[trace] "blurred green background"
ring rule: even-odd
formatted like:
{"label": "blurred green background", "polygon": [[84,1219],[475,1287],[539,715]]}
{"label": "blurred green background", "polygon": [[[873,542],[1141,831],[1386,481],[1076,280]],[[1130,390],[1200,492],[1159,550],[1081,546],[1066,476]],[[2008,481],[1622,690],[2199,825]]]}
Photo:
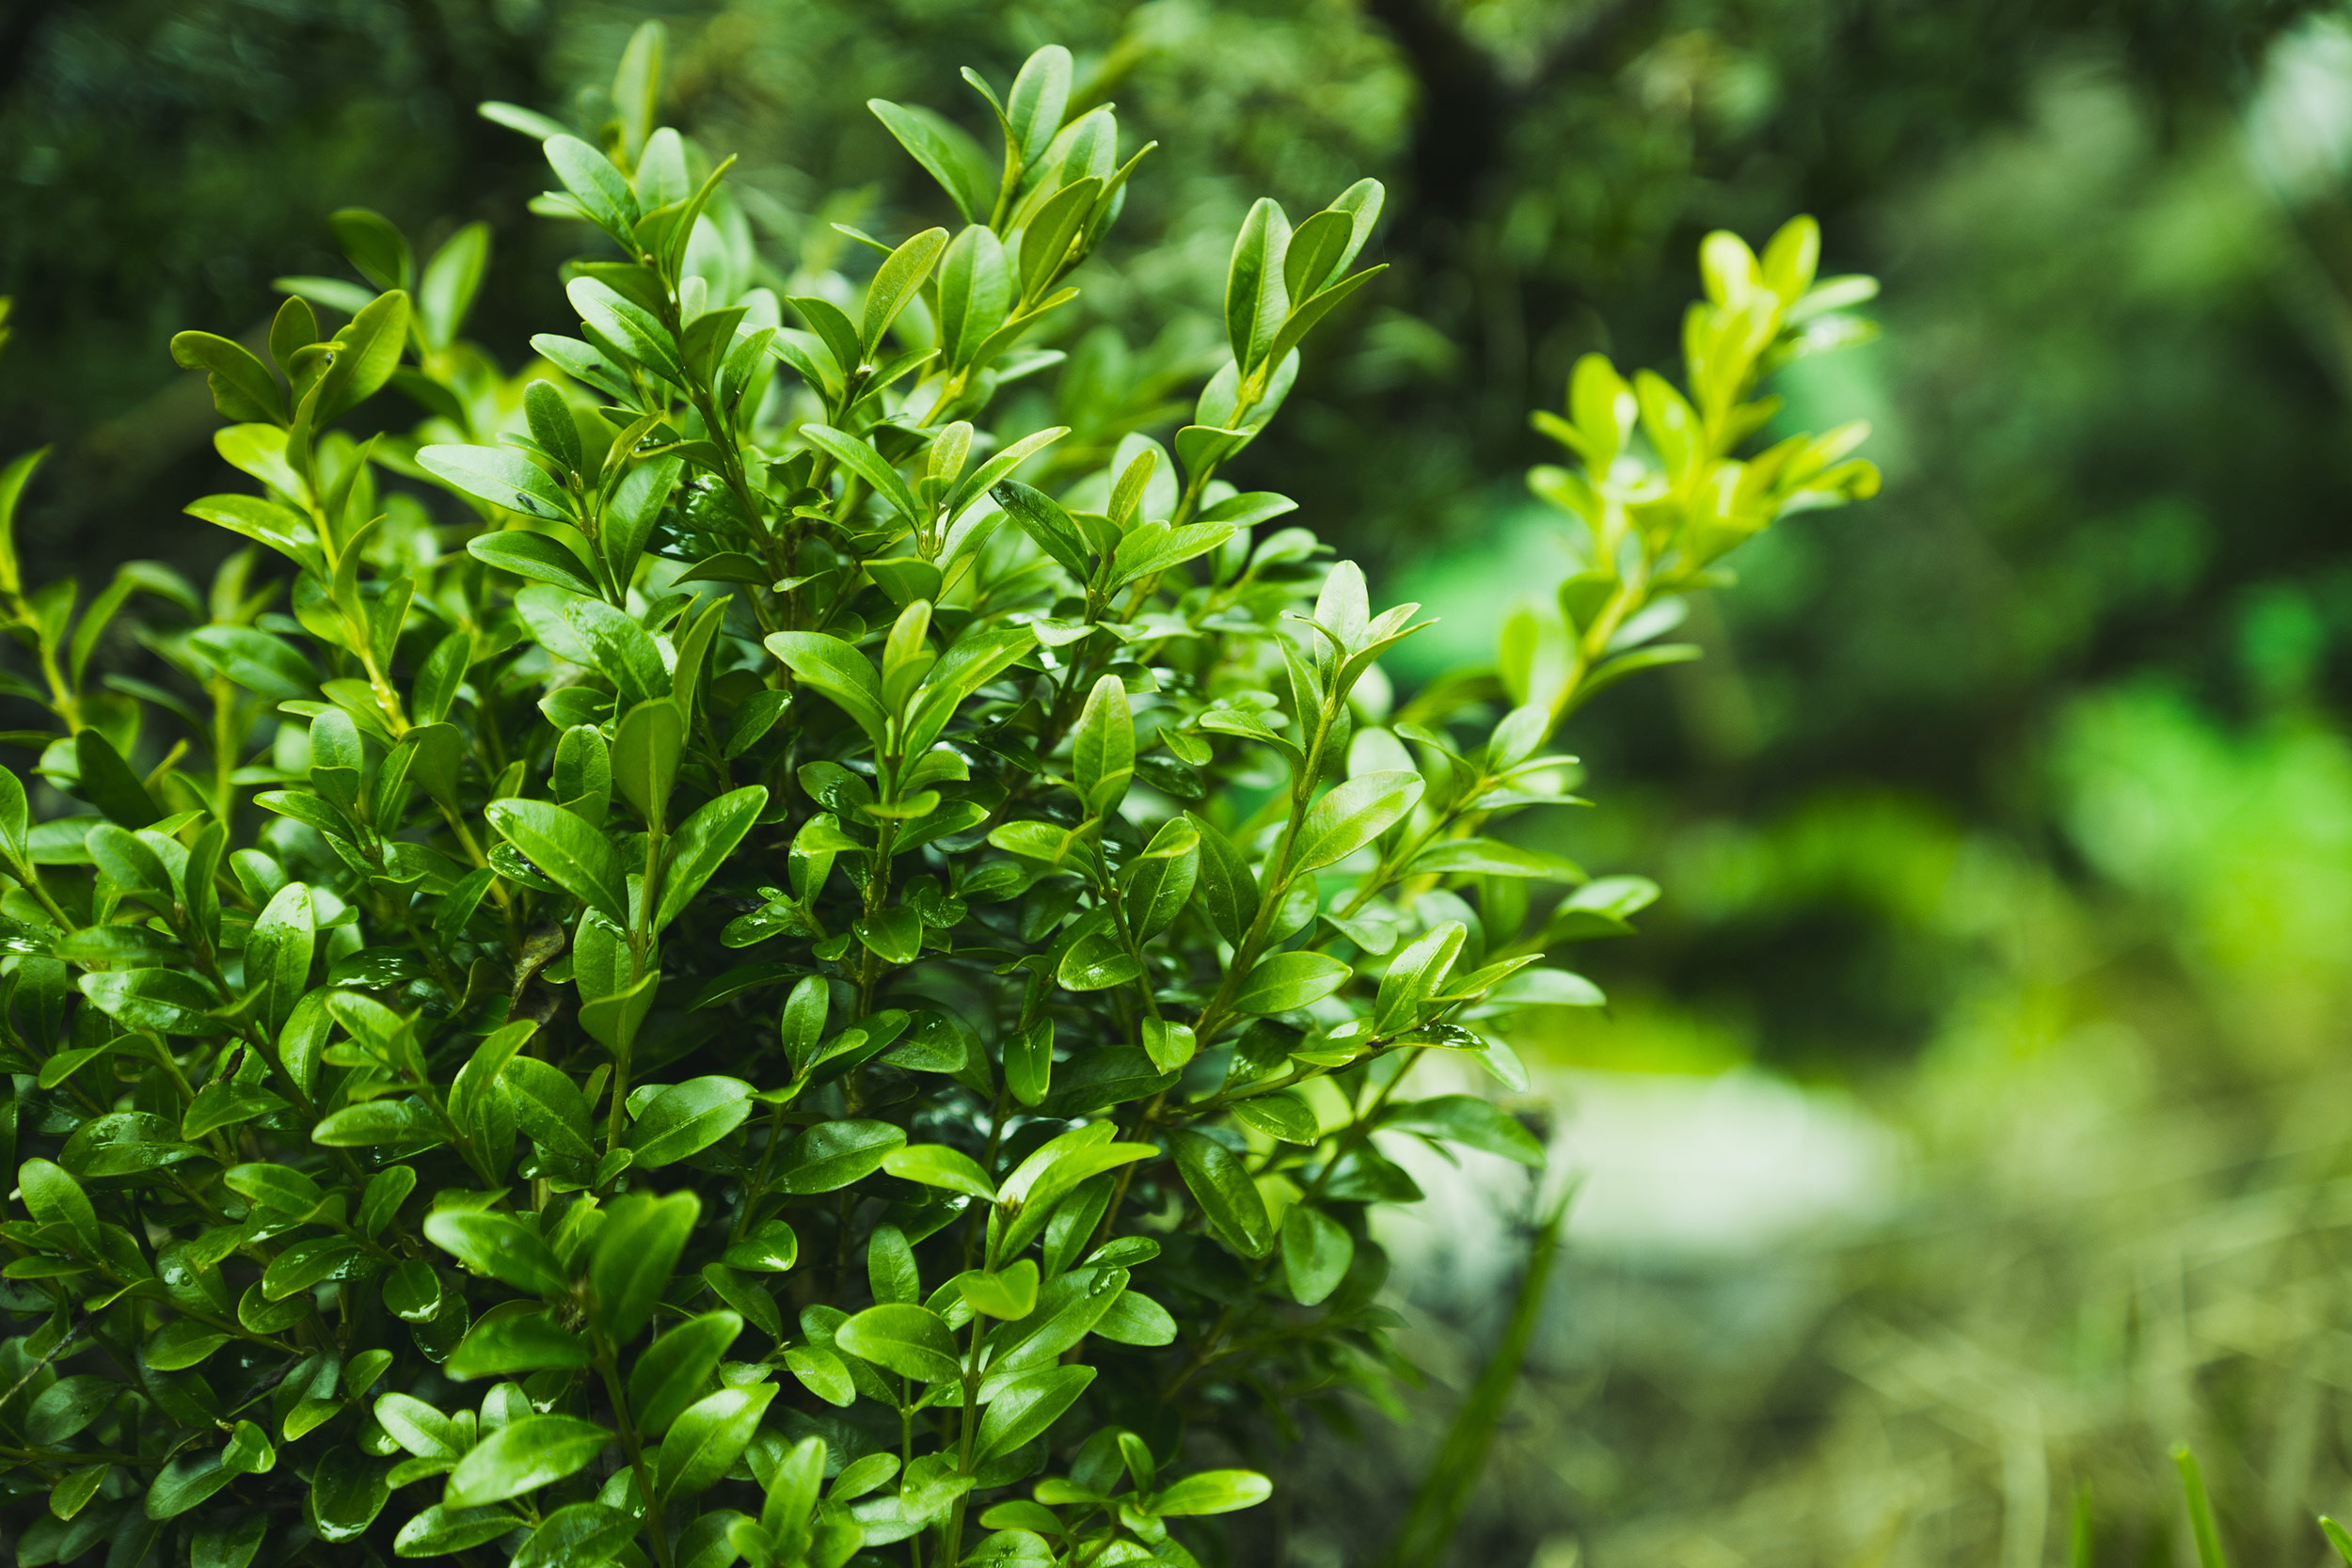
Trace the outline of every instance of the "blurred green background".
{"label": "blurred green background", "polygon": [[[2104,1565],[2189,1561],[2165,1446],[2197,1445],[2241,1561],[2321,1562],[2312,1512],[2352,1510],[2352,751],[2342,719],[2352,693],[2352,10],[2268,0],[776,0],[638,6],[529,0],[18,0],[0,16],[0,290],[18,302],[0,392],[6,450],[57,444],[22,525],[36,567],[74,570],[137,554],[200,565],[215,547],[178,506],[216,487],[209,400],[167,356],[173,329],[260,330],[280,274],[342,273],[323,215],[373,205],[426,243],[476,217],[495,230],[494,279],[474,321],[509,363],[559,317],[560,235],[522,212],[546,181],[533,146],[471,114],[483,98],[587,115],[628,29],[650,14],[671,24],[675,116],[707,145],[742,152],[738,185],[779,269],[823,261],[837,219],[893,234],[940,218],[944,204],[861,106],[880,95],[974,119],[957,65],[1003,80],[1033,46],[1060,40],[1153,153],[1120,225],[1121,273],[1095,266],[1067,369],[1150,408],[1211,363],[1226,245],[1250,198],[1311,211],[1363,172],[1390,183],[1381,281],[1319,341],[1286,412],[1232,477],[1298,497],[1307,523],[1446,620],[1393,674],[1406,685],[1488,650],[1493,621],[1562,558],[1518,475],[1545,454],[1525,423],[1584,350],[1666,366],[1702,233],[1820,216],[1830,268],[1880,274],[1884,341],[1786,378],[1794,424],[1869,417],[1888,488],[1873,503],[1791,523],[1735,558],[1742,581],[1692,617],[1709,657],[1601,699],[1573,732],[1597,800],[1551,847],[1666,884],[1638,940],[1586,952],[1613,1006],[1520,1042],[1584,1188],[1526,1378],[1454,1550],[1460,1564],[2030,1564],[2063,1560],[2079,1506]],[[1526,1194],[1478,1167],[1393,1237],[1417,1320],[1399,1343],[1428,1373],[1401,1423],[1356,1411],[1368,1449],[1308,1433],[1266,1547],[1298,1565],[1370,1562],[1509,1305]]]}

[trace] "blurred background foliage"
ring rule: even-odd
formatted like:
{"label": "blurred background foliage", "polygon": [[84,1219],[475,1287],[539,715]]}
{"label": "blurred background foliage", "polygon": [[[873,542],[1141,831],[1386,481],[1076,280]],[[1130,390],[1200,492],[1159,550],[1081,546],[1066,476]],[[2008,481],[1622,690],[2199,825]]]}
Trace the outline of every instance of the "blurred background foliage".
{"label": "blurred background foliage", "polygon": [[[1820,215],[1833,269],[1881,275],[1885,340],[1784,377],[1795,426],[1867,414],[1889,486],[1871,505],[1799,521],[1740,555],[1741,588],[1692,616],[1708,658],[1603,700],[1578,721],[1601,803],[1547,847],[1667,885],[1640,939],[1588,952],[1613,1006],[1529,1040],[1565,1162],[1590,1172],[1538,1341],[1454,1560],[1511,1564],[2030,1564],[2059,1560],[2084,1506],[2104,1564],[2188,1561],[2164,1444],[2195,1441],[2243,1561],[2318,1562],[2311,1513],[2352,1508],[2352,11],[2283,0],[764,0],[625,6],[587,0],[18,0],[0,16],[0,290],[18,300],[0,400],[9,447],[59,445],[24,529],[49,565],[210,552],[180,501],[218,486],[201,384],[169,366],[171,330],[262,331],[278,275],[342,274],[323,214],[364,202],[426,243],[479,217],[496,237],[483,337],[510,365],[559,311],[535,149],[470,112],[490,97],[583,120],[626,32],[649,13],[671,23],[674,97],[704,144],[744,153],[737,184],[779,274],[828,264],[840,220],[892,237],[943,217],[943,203],[861,106],[880,95],[979,121],[955,66],[1004,79],[1037,43],[1069,43],[1091,93],[1160,145],[1136,182],[1119,242],[1148,260],[1063,334],[1068,369],[1151,408],[1207,361],[1226,238],[1258,193],[1310,211],[1363,172],[1391,183],[1382,280],[1332,328],[1238,482],[1294,493],[1322,535],[1447,619],[1392,675],[1406,686],[1482,649],[1526,581],[1553,579],[1559,548],[1518,478],[1541,453],[1524,420],[1590,347],[1632,365],[1668,360],[1699,234]],[[1276,1524],[1290,1562],[1370,1562],[1508,1308],[1526,1203],[1513,1178],[1479,1169],[1395,1237],[1428,1323],[1405,1340],[1430,1374],[1401,1425],[1362,1413],[1375,1460],[1310,1438]]]}

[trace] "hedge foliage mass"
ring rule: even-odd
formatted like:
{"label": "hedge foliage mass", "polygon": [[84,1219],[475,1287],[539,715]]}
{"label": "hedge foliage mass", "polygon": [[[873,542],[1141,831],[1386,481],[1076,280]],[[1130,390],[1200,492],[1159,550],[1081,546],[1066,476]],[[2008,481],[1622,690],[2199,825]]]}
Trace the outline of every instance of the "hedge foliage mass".
{"label": "hedge foliage mass", "polygon": [[[1799,219],[1757,254],[1714,235],[1686,336],[1688,390],[1588,358],[1546,429],[1569,460],[1531,476],[1580,541],[1583,569],[1503,627],[1497,661],[1399,701],[1377,660],[1417,624],[1283,517],[1294,500],[1218,477],[1282,405],[1312,327],[1368,281],[1382,191],[1366,181],[1298,222],[1261,201],[1236,239],[1223,309],[1231,355],[1165,446],[1044,344],[1141,163],[1106,105],[1073,115],[1069,55],[1041,50],[1002,98],[967,72],[1001,132],[1001,156],[924,108],[872,107],[939,184],[955,224],[880,243],[865,282],[774,270],[711,159],[657,119],[660,35],[632,43],[595,141],[511,104],[484,112],[542,140],[560,188],[534,204],[586,243],[565,281],[580,324],[511,377],[462,335],[489,247],[474,226],[422,260],[373,213],[333,219],[361,283],[297,278],[262,352],[186,332],[173,351],[211,378],[221,453],[254,483],[187,509],[246,540],[203,592],[137,562],[86,602],[72,579],[33,587],[0,548],[0,608],[26,656],[5,689],[44,711],[34,788],[0,770],[1,1137],[17,1180],[0,1233],[0,1508],[19,1562],[331,1563],[465,1553],[540,1565],[1189,1564],[1216,1540],[1196,1522],[1266,1497],[1254,1459],[1300,1410],[1384,1399],[1395,1370],[1367,1208],[1420,1196],[1392,1155],[1404,1136],[1541,1165],[1540,1141],[1488,1097],[1406,1089],[1425,1053],[1462,1053],[1512,1090],[1527,1078],[1497,1028],[1515,1009],[1600,1001],[1548,954],[1625,931],[1656,889],[1514,844],[1498,823],[1572,803],[1579,769],[1550,737],[1592,694],[1693,650],[1661,641],[1725,552],[1787,512],[1869,494],[1858,426],[1747,450],[1774,409],[1756,381],[1787,357],[1853,340],[1867,279],[1815,279],[1818,236]],[[413,433],[356,441],[336,421],[386,390],[424,411]],[[1064,425],[1017,423],[1003,388],[1057,374]],[[0,525],[35,470],[30,455],[0,477]]]}

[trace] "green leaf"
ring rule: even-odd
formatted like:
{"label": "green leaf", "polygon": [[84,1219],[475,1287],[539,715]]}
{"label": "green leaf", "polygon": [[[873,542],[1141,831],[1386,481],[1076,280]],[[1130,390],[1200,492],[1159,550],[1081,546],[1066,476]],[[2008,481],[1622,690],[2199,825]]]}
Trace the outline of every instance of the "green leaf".
{"label": "green leaf", "polygon": [[1268,198],[1261,198],[1251,207],[1239,232],[1230,263],[1224,307],[1229,343],[1236,365],[1246,376],[1264,360],[1289,307],[1282,281],[1290,228],[1279,205]]}
{"label": "green leaf", "polygon": [[234,422],[269,422],[284,426],[289,417],[285,395],[276,377],[256,356],[231,341],[208,333],[183,330],[170,341],[172,358],[183,368],[206,370],[215,404],[221,417]]}
{"label": "green leaf", "polygon": [[[512,449],[454,445],[422,447],[416,455],[419,465],[454,489],[501,508],[551,521],[572,515],[572,504],[560,484],[521,452]],[[569,552],[546,536],[517,531],[481,535],[468,542],[469,553],[495,566],[532,578],[567,587],[585,581],[577,591],[592,594],[601,592],[591,574],[586,573]]]}
{"label": "green leaf", "polygon": [[688,380],[675,339],[652,313],[595,277],[576,277],[566,286],[567,298],[588,326],[626,353],[642,367],[681,388]]}
{"label": "green leaf", "polygon": [[868,442],[821,424],[802,425],[799,433],[810,445],[830,455],[881,495],[901,517],[912,523],[922,520],[925,515],[900,475]]}
{"label": "green leaf", "polygon": [[699,1271],[704,1283],[723,1304],[779,1344],[785,1337],[781,1314],[767,1285],[738,1273],[722,1262],[711,1262]]}
{"label": "green leaf", "polygon": [[316,1523],[321,1538],[332,1543],[356,1539],[367,1529],[389,1498],[389,1465],[346,1444],[329,1449],[313,1472],[310,1496],[309,1517]]}
{"label": "green leaf", "polygon": [[260,1018],[272,1034],[283,1027],[306,989],[315,945],[313,909],[309,887],[292,881],[276,893],[256,919],[246,943],[244,971],[248,989],[260,994]]}
{"label": "green leaf", "polygon": [[1320,321],[1346,298],[1387,270],[1385,262],[1333,283],[1304,302],[1294,293],[1289,312],[1267,351],[1267,360],[1280,365]]}
{"label": "green leaf", "polygon": [[477,222],[464,226],[444,242],[426,264],[416,292],[415,309],[426,341],[436,349],[447,349],[456,341],[469,314],[487,262],[490,236],[488,225]]}
{"label": "green leaf", "polygon": [[938,290],[941,351],[950,366],[960,369],[970,366],[983,344],[1004,325],[1013,298],[1013,274],[1002,243],[993,230],[975,219],[950,242],[942,258]]}
{"label": "green leaf", "polygon": [[640,1115],[630,1135],[634,1169],[659,1168],[699,1152],[730,1133],[748,1117],[753,1107],[753,1086],[739,1079],[706,1075],[663,1089]]}
{"label": "green leaf", "polygon": [[1108,816],[1124,798],[1135,773],[1135,746],[1132,719],[1122,680],[1117,673],[1106,673],[1092,687],[1074,731],[1073,749],[1073,781],[1087,811],[1092,816]]}
{"label": "green leaf", "polygon": [[364,401],[389,381],[407,340],[409,306],[407,294],[396,290],[381,294],[364,308],[335,336],[333,361],[312,391],[316,399],[314,425],[320,428]]}
{"label": "green leaf", "polygon": [[1060,45],[1048,45],[1034,52],[1018,73],[1004,110],[1008,137],[1023,169],[1035,166],[1047,153],[1062,125],[1071,94],[1073,62],[1068,50]]}
{"label": "green leaf", "polygon": [[1307,1204],[1297,1202],[1286,1212],[1280,1233],[1280,1249],[1285,1279],[1294,1299],[1305,1306],[1315,1306],[1327,1298],[1352,1265],[1355,1244],[1349,1232],[1327,1215]]}
{"label": "green leaf", "polygon": [[882,1158],[881,1168],[889,1175],[930,1186],[967,1194],[993,1202],[996,1190],[979,1165],[967,1155],[941,1145],[920,1145],[893,1149]]}
{"label": "green leaf", "polygon": [[1143,1347],[1158,1347],[1173,1344],[1178,1330],[1173,1317],[1156,1302],[1132,1289],[1121,1292],[1091,1330],[1098,1337],[1117,1343]]}
{"label": "green leaf", "polygon": [[614,1436],[608,1429],[579,1418],[564,1415],[532,1415],[501,1427],[460,1459],[447,1483],[442,1505],[450,1510],[476,1508],[509,1498],[570,1476],[588,1465]]}
{"label": "green leaf", "polygon": [[782,1220],[770,1220],[756,1227],[750,1236],[728,1246],[722,1255],[722,1262],[730,1269],[756,1272],[778,1273],[788,1271],[798,1259],[798,1240],[790,1227]]}
{"label": "green leaf", "polygon": [[1205,522],[1172,528],[1158,520],[1138,524],[1122,539],[1116,553],[1110,588],[1115,591],[1219,548],[1234,536],[1237,529],[1230,523]]}
{"label": "green leaf", "polygon": [[430,1506],[405,1522],[394,1539],[394,1555],[405,1558],[444,1556],[468,1550],[498,1539],[527,1523],[520,1515],[498,1507],[454,1508],[445,1504]]}
{"label": "green leaf", "polygon": [[128,1027],[165,1034],[203,1036],[224,1033],[227,1025],[210,1013],[219,1001],[198,976],[179,970],[152,968],[82,974],[76,985],[101,1011]]}
{"label": "green leaf", "polygon": [[472,1326],[443,1365],[444,1374],[455,1381],[505,1376],[534,1371],[583,1368],[591,1364],[590,1347],[583,1338],[564,1329],[543,1312],[525,1312],[485,1317]]}
{"label": "green leaf", "polygon": [[977,1456],[982,1462],[1005,1455],[1043,1435],[1094,1380],[1095,1369],[1084,1366],[1061,1366],[1017,1375],[1001,1384],[983,1414],[977,1437]]}
{"label": "green leaf", "polygon": [[662,1197],[634,1194],[612,1204],[594,1242],[589,1278],[595,1304],[591,1313],[615,1346],[627,1343],[643,1328],[668,1282],[700,1213],[700,1202],[692,1192],[680,1192]]}
{"label": "green leaf", "polygon": [[583,595],[596,596],[603,590],[587,565],[573,549],[556,539],[517,528],[477,535],[467,543],[469,555],[492,566],[532,581],[549,584]]}
{"label": "green leaf", "polygon": [[[992,492],[994,486],[1012,473],[1025,460],[1070,433],[1069,427],[1049,427],[1010,443],[958,483],[943,511],[950,516],[961,513],[979,495]],[[977,688],[977,682],[965,688],[966,693]],[[934,673],[933,681],[941,679],[940,673]],[[943,672],[950,661],[943,660]]]}
{"label": "green leaf", "polygon": [[[985,223],[993,204],[996,182],[986,156],[969,135],[939,115],[918,106],[903,106],[879,98],[868,100],[867,107],[907,151],[945,190],[967,224]],[[867,341],[879,341],[877,332]]]}
{"label": "green leaf", "polygon": [[586,143],[567,134],[546,137],[543,150],[556,175],[594,222],[625,244],[629,241],[640,214],[635,197],[623,176],[607,156]]}
{"label": "green leaf", "polygon": [[620,862],[600,832],[575,814],[550,802],[518,799],[493,800],[485,810],[492,827],[553,882],[617,925],[626,926],[628,919],[628,898]]}
{"label": "green leaf", "polygon": [[862,1311],[843,1323],[834,1332],[834,1343],[840,1350],[911,1379],[925,1382],[951,1382],[961,1374],[952,1332],[939,1314],[914,1304],[885,1304]]}
{"label": "green leaf", "polygon": [[860,916],[852,924],[853,930],[862,943],[886,963],[902,965],[914,962],[920,955],[923,926],[918,911],[899,904],[869,916]]}
{"label": "green leaf", "polygon": [[696,810],[675,833],[665,861],[660,895],[652,926],[656,933],[668,927],[734,852],[765,809],[770,795],[764,785],[749,785],[718,797]]}
{"label": "green leaf", "polygon": [[1073,245],[1080,239],[1089,216],[1104,191],[1103,181],[1089,177],[1075,181],[1057,191],[1030,218],[1023,230],[1018,261],[1021,294],[1026,300],[1042,298],[1069,263]]}
{"label": "green leaf", "polygon": [[880,678],[870,662],[849,643],[830,635],[805,632],[779,632],[767,637],[764,644],[791,670],[797,679],[823,694],[850,716],[879,749],[885,744],[888,727]]}
{"label": "green leaf", "polygon": [[702,1396],[724,1354],[743,1331],[743,1318],[733,1311],[717,1311],[692,1318],[654,1339],[632,1366],[628,1384],[630,1411],[641,1432],[649,1435],[663,1432]]}
{"label": "green leaf", "polygon": [[1255,1131],[1278,1140],[1310,1147],[1319,1140],[1318,1123],[1313,1112],[1295,1095],[1286,1091],[1251,1096],[1236,1102],[1232,1109],[1236,1119]]}
{"label": "green leaf", "polygon": [[1418,1021],[1420,1005],[1446,976],[1467,939],[1467,927],[1461,921],[1447,921],[1428,931],[1395,955],[1382,977],[1374,1012],[1374,1027],[1379,1034],[1391,1034]]}
{"label": "green leaf", "polygon": [[955,1283],[965,1300],[975,1310],[1007,1321],[1020,1321],[1035,1310],[1038,1298],[1039,1272],[1036,1259],[1023,1258],[993,1273],[976,1269],[960,1275]]}
{"label": "green leaf", "polygon": [[1408,815],[1421,799],[1425,785],[1420,773],[1402,769],[1362,774],[1330,789],[1311,807],[1301,824],[1292,861],[1294,871],[1309,871],[1338,863],[1371,843]]}
{"label": "green leaf", "polygon": [[576,1084],[559,1067],[535,1057],[518,1056],[507,1063],[501,1075],[522,1132],[550,1152],[571,1161],[593,1161],[590,1109]]}
{"label": "green leaf", "polygon": [[1606,997],[1600,988],[1585,977],[1566,971],[1545,968],[1521,969],[1495,986],[1487,998],[1497,1005],[1518,1007],[1539,1006],[1596,1006],[1606,1005]]}
{"label": "green leaf", "polygon": [[564,1293],[570,1284],[564,1270],[538,1233],[523,1221],[512,1215],[485,1211],[443,1210],[427,1215],[422,1228],[426,1239],[455,1256],[468,1268],[528,1292],[552,1297]]}
{"label": "green leaf", "polygon": [[654,1461],[656,1497],[692,1497],[711,1487],[730,1470],[756,1433],[763,1413],[778,1389],[776,1384],[765,1382],[747,1387],[729,1387],[706,1397],[684,1411],[671,1426]]}
{"label": "green leaf", "polygon": [[1150,1500],[1149,1511],[1164,1517],[1222,1513],[1252,1507],[1270,1497],[1273,1485],[1263,1475],[1247,1470],[1230,1469],[1201,1472],[1182,1479]]}
{"label": "green leaf", "polygon": [[1148,1017],[1141,1025],[1144,1048],[1154,1068],[1163,1072],[1179,1071],[1192,1060],[1198,1050],[1194,1030],[1191,1025]]}
{"label": "green leaf", "polygon": [[1227,1147],[1204,1133],[1181,1128],[1170,1135],[1170,1147],[1184,1182],[1226,1241],[1251,1258],[1263,1258],[1272,1250],[1275,1239],[1271,1220],[1261,1195],[1237,1158]]}
{"label": "green leaf", "polygon": [[671,676],[653,637],[630,615],[599,598],[571,595],[562,597],[560,615],[594,667],[611,681],[626,703],[639,703],[671,695]]}
{"label": "green leaf", "polygon": [[548,1514],[513,1559],[512,1568],[596,1568],[620,1555],[638,1530],[638,1519],[620,1508],[598,1502],[571,1503]]}
{"label": "green leaf", "polygon": [[413,1100],[377,1100],[344,1107],[326,1116],[312,1127],[311,1140],[324,1148],[352,1148],[438,1141],[442,1132],[421,1106]]}
{"label": "green leaf", "polygon": [[125,829],[146,828],[164,816],[141,781],[108,738],[96,728],[85,728],[74,739],[79,779],[74,790],[110,819]]}
{"label": "green leaf", "polygon": [[1409,875],[1481,875],[1580,883],[1585,879],[1583,871],[1563,857],[1488,838],[1468,837],[1437,840],[1414,856],[1406,869]]}
{"label": "green leaf", "polygon": [[[889,326],[922,286],[949,239],[946,229],[933,228],[915,234],[895,249],[877,271],[867,289],[861,327],[861,340],[867,357],[872,357]],[[967,211],[963,214],[969,222],[975,214]]]}
{"label": "green leaf", "polygon": [[1489,1101],[1470,1095],[1447,1095],[1388,1108],[1380,1123],[1387,1130],[1421,1132],[1536,1167],[1545,1164],[1544,1147],[1521,1123]]}
{"label": "green leaf", "polygon": [[1276,953],[1261,960],[1245,977],[1232,1001],[1232,1009],[1241,1014],[1265,1014],[1285,1012],[1303,1007],[1337,990],[1353,974],[1348,964],[1329,955],[1309,950]]}
{"label": "green leaf", "polygon": [[218,1450],[176,1457],[158,1473],[146,1493],[144,1512],[148,1519],[160,1520],[174,1518],[195,1508],[235,1479],[237,1473],[227,1468]]}
{"label": "green leaf", "polygon": [[995,483],[988,493],[1013,521],[1049,556],[1083,584],[1090,575],[1085,541],[1069,515],[1046,494],[1018,481],[1007,479]]}
{"label": "green leaf", "polygon": [[619,726],[612,749],[612,776],[621,794],[648,824],[665,823],[667,802],[675,784],[685,739],[685,719],[676,701],[665,697],[633,706]]}
{"label": "green leaf", "polygon": [[905,1131],[888,1123],[859,1118],[821,1122],[802,1134],[773,1183],[780,1192],[805,1196],[835,1191],[880,1170],[888,1153],[906,1145]]}
{"label": "green leaf", "polygon": [[1184,816],[1199,832],[1199,875],[1195,895],[1213,927],[1231,944],[1238,946],[1255,920],[1260,901],[1259,888],[1246,863],[1228,838],[1202,817],[1188,812]]}
{"label": "green leaf", "polygon": [[367,208],[350,207],[330,214],[326,223],[348,259],[378,289],[405,289],[413,281],[414,259],[406,239],[389,220]]}
{"label": "green leaf", "polygon": [[1007,1036],[1003,1049],[1006,1085],[1021,1104],[1032,1106],[1041,1103],[1050,1090],[1054,1038],[1054,1022],[1049,1017],[1025,1029]]}
{"label": "green leaf", "polygon": [[14,868],[26,869],[30,867],[30,823],[27,800],[22,781],[10,770],[0,766],[0,852]]}

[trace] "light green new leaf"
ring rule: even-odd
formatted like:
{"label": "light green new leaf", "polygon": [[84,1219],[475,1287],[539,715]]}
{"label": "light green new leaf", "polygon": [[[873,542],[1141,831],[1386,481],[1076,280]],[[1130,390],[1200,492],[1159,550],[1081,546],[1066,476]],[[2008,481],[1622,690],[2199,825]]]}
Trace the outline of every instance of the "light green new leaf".
{"label": "light green new leaf", "polygon": [[1197,1515],[1228,1513],[1255,1506],[1272,1494],[1272,1482],[1261,1474],[1246,1470],[1232,1469],[1201,1472],[1184,1478],[1151,1500],[1148,1511],[1162,1516]]}
{"label": "light green new leaf", "polygon": [[[416,455],[419,465],[453,488],[502,508],[551,521],[572,515],[572,504],[560,484],[518,450],[461,445],[437,445],[421,448]],[[469,552],[504,569],[521,571],[499,557],[501,553],[529,549],[515,545],[501,533],[479,536],[469,543]],[[580,591],[592,594],[598,591],[589,577],[590,587]]]}

